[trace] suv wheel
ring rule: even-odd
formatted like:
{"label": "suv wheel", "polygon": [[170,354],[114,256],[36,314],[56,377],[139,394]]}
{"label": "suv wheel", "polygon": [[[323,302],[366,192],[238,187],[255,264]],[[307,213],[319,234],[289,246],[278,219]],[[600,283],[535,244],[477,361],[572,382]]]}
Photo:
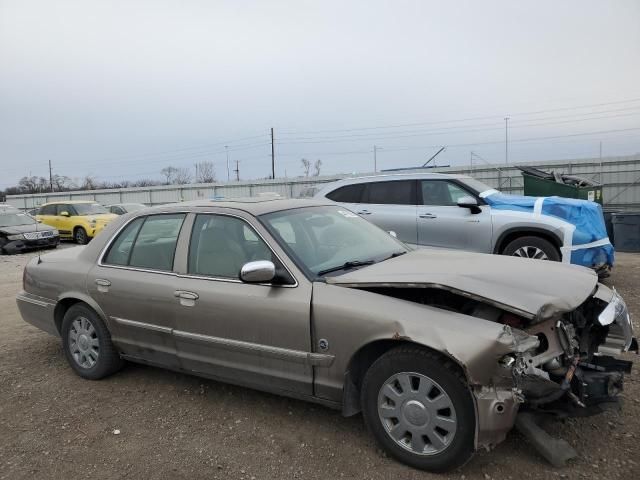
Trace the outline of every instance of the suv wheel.
{"label": "suv wheel", "polygon": [[560,255],[556,247],[550,242],[542,238],[534,236],[524,236],[516,239],[510,242],[504,249],[502,253],[504,255],[515,256],[525,258],[529,258],[543,260],[560,261]]}
{"label": "suv wheel", "polygon": [[84,228],[82,227],[77,227],[74,231],[74,239],[76,243],[80,245],[84,245],[88,243],[88,236]]}
{"label": "suv wheel", "polygon": [[474,450],[475,416],[472,398],[463,377],[451,361],[435,353],[416,347],[399,347],[388,352],[375,361],[366,373],[361,390],[362,411],[367,426],[383,449],[402,462],[416,468],[437,472],[447,471],[465,464],[470,458]]}
{"label": "suv wheel", "polygon": [[61,333],[64,353],[69,364],[78,375],[86,379],[97,380],[114,373],[122,367],[124,363],[112,342],[110,334],[102,319],[90,308],[84,304],[75,304],[68,309],[63,319]]}

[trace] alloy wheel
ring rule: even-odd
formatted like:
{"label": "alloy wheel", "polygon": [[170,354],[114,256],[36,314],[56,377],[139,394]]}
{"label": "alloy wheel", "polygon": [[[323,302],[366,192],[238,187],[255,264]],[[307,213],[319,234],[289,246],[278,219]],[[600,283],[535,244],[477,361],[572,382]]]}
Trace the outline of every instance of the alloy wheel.
{"label": "alloy wheel", "polygon": [[537,247],[531,246],[524,246],[517,249],[513,254],[513,256],[525,258],[529,258],[543,260],[549,260],[548,256],[544,251]]}

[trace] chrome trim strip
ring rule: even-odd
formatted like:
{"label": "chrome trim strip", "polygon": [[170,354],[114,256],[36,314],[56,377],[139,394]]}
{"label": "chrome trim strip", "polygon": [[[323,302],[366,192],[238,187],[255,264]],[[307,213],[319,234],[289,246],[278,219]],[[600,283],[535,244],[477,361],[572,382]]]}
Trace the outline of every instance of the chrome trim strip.
{"label": "chrome trim strip", "polygon": [[[36,305],[41,307],[48,308],[49,306],[53,306],[56,304],[55,303],[42,300],[39,300],[35,298],[21,294],[17,294],[16,299],[22,301]],[[40,298],[45,298],[43,297],[37,297]]]}
{"label": "chrome trim strip", "polygon": [[[141,214],[133,217],[123,224],[111,237],[99,254],[98,266],[106,268],[113,268],[117,269],[175,276],[181,278],[187,278],[212,281],[218,281],[230,283],[246,283],[236,279],[189,274],[181,274],[177,272],[149,269],[145,269],[136,267],[113,265],[103,263],[103,259],[111,245],[119,235],[130,223],[143,216],[147,216],[167,214],[179,214],[183,213],[187,215],[191,214],[196,215],[222,215],[237,218],[243,221],[253,230],[255,234],[261,238],[270,250],[276,257],[294,280],[295,284],[291,285],[257,284],[252,285],[258,285],[285,288],[295,288],[299,286],[298,280],[267,240],[262,235],[247,219],[241,216],[229,213],[219,212],[199,212],[191,210],[181,211],[161,212],[150,214]],[[174,254],[174,262],[177,252],[177,248]],[[255,216],[251,215],[251,217],[257,220]],[[189,238],[190,241],[191,232]]]}
{"label": "chrome trim strip", "polygon": [[111,316],[113,317],[109,317],[114,320],[116,323],[127,326],[139,328],[170,334],[173,332],[173,329],[169,327],[160,326],[143,322],[121,318]]}
{"label": "chrome trim strip", "polygon": [[248,342],[217,337],[177,330],[173,330],[173,335],[180,338],[206,343],[212,344],[218,347],[243,353],[255,354],[306,364],[313,366],[320,366],[329,367],[333,362],[335,357],[333,355],[321,354],[264,345]]}

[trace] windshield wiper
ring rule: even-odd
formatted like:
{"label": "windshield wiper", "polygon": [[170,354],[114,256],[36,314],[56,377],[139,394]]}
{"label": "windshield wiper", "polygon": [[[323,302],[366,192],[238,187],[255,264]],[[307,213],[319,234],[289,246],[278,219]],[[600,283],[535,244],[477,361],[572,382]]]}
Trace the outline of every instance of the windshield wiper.
{"label": "windshield wiper", "polygon": [[377,263],[373,260],[367,260],[361,261],[355,260],[353,261],[348,261],[341,265],[329,268],[318,272],[317,275],[321,276],[328,273],[345,269],[357,267],[362,266],[373,265],[371,264]]}
{"label": "windshield wiper", "polygon": [[405,249],[404,251],[400,251],[392,253],[390,256],[385,258],[384,260],[386,260],[398,257],[407,253],[408,253]]}

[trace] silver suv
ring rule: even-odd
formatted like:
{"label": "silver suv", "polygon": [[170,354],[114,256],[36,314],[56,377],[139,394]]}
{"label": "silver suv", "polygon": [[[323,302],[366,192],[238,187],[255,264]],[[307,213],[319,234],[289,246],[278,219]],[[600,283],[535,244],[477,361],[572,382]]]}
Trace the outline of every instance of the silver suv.
{"label": "silver suv", "polygon": [[[424,246],[464,250],[483,253],[493,253],[579,264],[599,270],[607,270],[613,263],[613,250],[605,232],[600,207],[595,203],[555,197],[540,198],[506,195],[468,176],[431,173],[380,175],[346,179],[326,185],[314,197],[332,200],[359,214],[385,230],[394,232],[400,240],[413,246]],[[590,224],[578,225],[574,218],[584,218],[584,211],[592,212]]]}

